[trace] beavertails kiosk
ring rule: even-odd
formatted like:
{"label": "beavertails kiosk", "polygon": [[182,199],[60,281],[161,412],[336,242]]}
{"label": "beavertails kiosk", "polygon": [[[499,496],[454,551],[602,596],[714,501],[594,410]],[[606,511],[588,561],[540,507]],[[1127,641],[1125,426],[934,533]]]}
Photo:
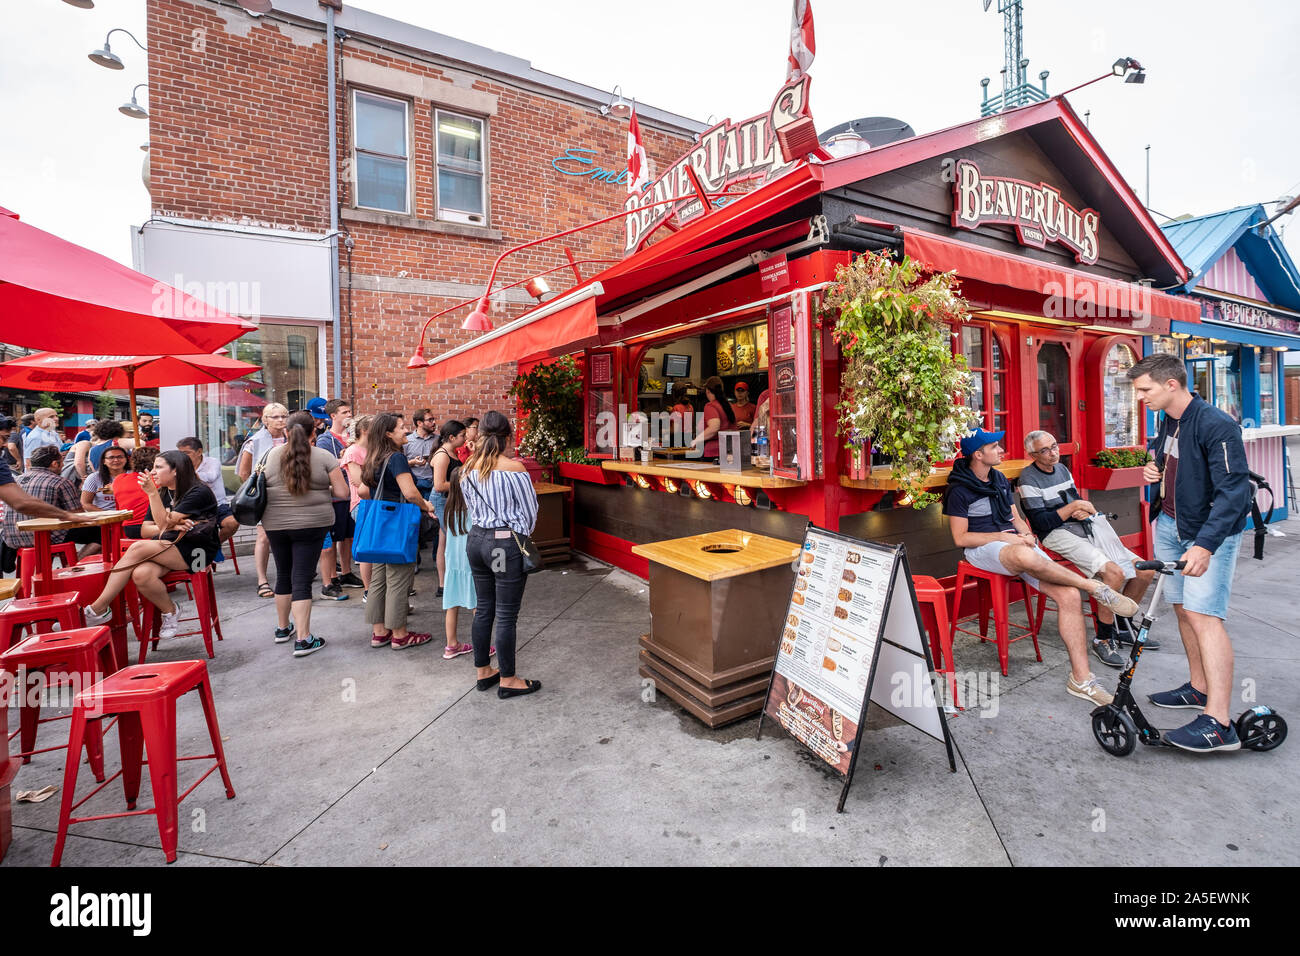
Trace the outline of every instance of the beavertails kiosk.
{"label": "beavertails kiosk", "polygon": [[[813,136],[805,76],[783,87],[768,113],[740,122],[722,121],[641,195],[628,196],[623,261],[500,329],[431,361],[427,378],[438,382],[485,366],[576,354],[586,370],[587,454],[601,466],[560,465],[560,475],[574,486],[574,548],[650,580],[655,628],[671,603],[656,600],[654,563],[672,552],[652,544],[700,536],[700,553],[718,555],[693,572],[678,562],[667,569],[692,579],[667,592],[677,603],[713,599],[696,638],[710,648],[688,659],[671,633],[649,635],[651,663],[695,684],[687,707],[713,725],[758,710],[763,696],[743,693],[765,682],[782,629],[758,595],[772,591],[774,604],[785,606],[791,579],[734,589],[744,600],[719,597],[718,580],[749,547],[762,556],[754,573],[770,575],[785,562],[771,542],[800,543],[808,523],[861,538],[906,545],[912,572],[952,582],[959,557],[938,504],[920,512],[900,503],[886,464],[848,452],[837,432],[840,357],[828,330],[815,321],[819,297],[839,266],[865,250],[891,249],[958,276],[973,318],[952,336],[975,378],[971,422],[1007,433],[1005,471],[1013,480],[1026,465],[1022,437],[1033,428],[1051,431],[1082,493],[1107,513],[1128,547],[1151,553],[1139,469],[1103,469],[1092,462],[1103,449],[1143,446],[1147,425],[1124,372],[1144,353],[1144,337],[1168,334],[1171,321],[1199,322],[1196,305],[1153,290],[1188,282],[1188,270],[1068,102],[1060,98],[830,159]],[[610,413],[665,410],[683,397],[701,409],[700,385],[716,374],[730,399],[743,381],[754,401],[769,392],[770,467],[723,465],[659,448],[647,463],[628,444],[626,428],[602,428]],[[753,636],[740,654],[717,646],[722,632]],[[744,180],[758,180],[750,191],[720,203],[711,197]],[[948,469],[938,468],[929,483],[942,487]],[[675,643],[678,650],[655,657],[654,646]],[[681,691],[681,679],[660,686]]]}

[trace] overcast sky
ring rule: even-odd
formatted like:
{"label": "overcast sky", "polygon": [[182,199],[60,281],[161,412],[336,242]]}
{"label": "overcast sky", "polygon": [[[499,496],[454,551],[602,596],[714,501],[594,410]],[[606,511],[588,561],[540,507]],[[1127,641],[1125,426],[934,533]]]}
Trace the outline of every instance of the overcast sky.
{"label": "overcast sky", "polygon": [[[1048,92],[1058,92],[1104,72],[1119,55],[1138,58],[1149,71],[1144,86],[1108,79],[1069,97],[1077,112],[1091,111],[1091,130],[1140,196],[1145,196],[1145,145],[1151,144],[1151,207],[1166,215],[1201,214],[1300,192],[1300,49],[1300,4],[1287,0],[1214,1],[1024,0],[1024,46],[1031,78],[1049,69]],[[19,212],[23,219],[130,265],[129,226],[148,218],[149,198],[140,177],[148,124],[116,112],[146,76],[145,54],[120,33],[111,44],[127,65],[120,73],[97,67],[86,59],[111,27],[125,27],[143,39],[145,0],[99,0],[90,12],[57,0],[7,0],[0,49],[0,203]],[[648,3],[599,4],[533,0],[475,0],[471,4],[420,0],[344,0],[349,4],[528,59],[536,68],[609,90],[617,83],[629,97],[692,117],[742,118],[764,111],[784,76],[791,3],[787,0],[658,0]],[[998,90],[1002,56],[1002,17],[976,0],[915,0],[906,4],[864,0],[813,0],[818,52],[812,68],[812,109],[820,130],[862,116],[889,115],[927,133],[977,116],[982,75]],[[1300,262],[1300,227],[1285,233],[1288,250]]]}

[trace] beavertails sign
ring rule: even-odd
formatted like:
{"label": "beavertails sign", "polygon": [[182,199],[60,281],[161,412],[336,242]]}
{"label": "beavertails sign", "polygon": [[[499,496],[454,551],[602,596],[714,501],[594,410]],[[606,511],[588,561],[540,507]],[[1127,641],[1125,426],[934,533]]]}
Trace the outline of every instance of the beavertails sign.
{"label": "beavertails sign", "polygon": [[694,171],[706,192],[719,192],[736,183],[752,179],[773,178],[795,166],[799,161],[786,162],[775,133],[808,115],[809,78],[805,75],[784,85],[766,113],[735,123],[725,120],[702,134],[699,142],[643,191],[628,196],[625,205],[627,212],[641,211],[626,216],[626,254],[633,252],[659,227],[673,217],[680,223],[704,211],[688,177],[688,169]]}
{"label": "beavertails sign", "polygon": [[975,163],[964,159],[957,162],[952,220],[953,227],[973,230],[984,224],[1007,224],[1015,226],[1020,244],[1041,249],[1049,242],[1059,243],[1072,251],[1078,263],[1093,264],[1098,260],[1100,218],[1098,212],[1090,208],[1078,210],[1062,198],[1060,191],[1044,183],[1032,184],[1015,179],[983,175]]}

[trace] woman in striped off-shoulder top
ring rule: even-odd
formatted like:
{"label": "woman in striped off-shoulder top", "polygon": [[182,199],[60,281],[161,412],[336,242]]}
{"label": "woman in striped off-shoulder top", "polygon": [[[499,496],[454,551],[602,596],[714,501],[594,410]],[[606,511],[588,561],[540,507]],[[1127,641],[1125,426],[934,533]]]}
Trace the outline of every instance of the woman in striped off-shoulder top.
{"label": "woman in striped off-shoulder top", "polygon": [[[532,693],[540,689],[541,681],[521,679],[515,675],[516,622],[526,581],[515,534],[530,535],[536,522],[538,503],[530,476],[522,464],[512,457],[511,426],[503,414],[492,410],[481,419],[477,448],[460,470],[459,481],[472,524],[466,546],[470,566],[474,579],[477,605],[472,628],[472,639],[479,690],[484,691],[498,684],[498,696],[503,699]],[[499,672],[489,666],[494,622]]]}

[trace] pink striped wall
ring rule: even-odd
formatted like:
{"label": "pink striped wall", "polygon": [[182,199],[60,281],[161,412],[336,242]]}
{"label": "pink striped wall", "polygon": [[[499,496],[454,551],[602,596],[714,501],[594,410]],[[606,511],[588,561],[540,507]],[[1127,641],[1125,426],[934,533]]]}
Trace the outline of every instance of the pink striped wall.
{"label": "pink striped wall", "polygon": [[[1277,498],[1278,507],[1284,504],[1286,485],[1283,464],[1283,436],[1246,440],[1245,447],[1248,464],[1251,470],[1265,477]],[[1261,495],[1259,501],[1262,506],[1262,511],[1266,512],[1267,495]]]}
{"label": "pink striped wall", "polygon": [[1230,247],[1205,274],[1198,287],[1258,300],[1266,301],[1265,297],[1234,248]]}

